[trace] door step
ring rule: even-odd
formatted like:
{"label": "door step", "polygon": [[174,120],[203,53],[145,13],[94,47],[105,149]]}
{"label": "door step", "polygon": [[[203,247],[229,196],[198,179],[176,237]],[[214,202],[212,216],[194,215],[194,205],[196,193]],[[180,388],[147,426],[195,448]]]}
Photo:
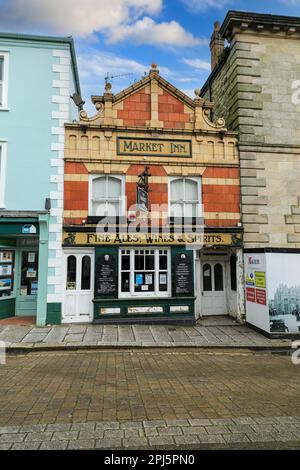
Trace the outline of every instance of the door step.
{"label": "door step", "polygon": [[178,315],[176,318],[164,317],[138,317],[134,316],[122,317],[107,317],[95,320],[94,320],[93,324],[99,324],[116,325],[129,324],[152,325],[183,325],[192,326],[196,324],[196,321],[194,317],[189,317],[182,315],[183,316]]}

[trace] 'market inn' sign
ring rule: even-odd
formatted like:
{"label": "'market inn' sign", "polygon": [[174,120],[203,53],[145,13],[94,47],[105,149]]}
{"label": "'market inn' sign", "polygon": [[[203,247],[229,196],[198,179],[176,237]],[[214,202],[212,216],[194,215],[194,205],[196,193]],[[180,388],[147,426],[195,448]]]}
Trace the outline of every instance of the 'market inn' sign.
{"label": "'market inn' sign", "polygon": [[191,141],[183,140],[175,140],[153,139],[131,138],[119,137],[117,141],[117,151],[118,155],[143,156],[179,157],[185,157],[189,158],[192,156]]}

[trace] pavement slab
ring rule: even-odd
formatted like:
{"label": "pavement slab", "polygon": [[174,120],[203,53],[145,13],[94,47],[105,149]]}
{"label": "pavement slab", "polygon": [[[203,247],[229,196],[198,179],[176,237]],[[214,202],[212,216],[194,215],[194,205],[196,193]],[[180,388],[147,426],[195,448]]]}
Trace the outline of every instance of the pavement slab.
{"label": "pavement slab", "polygon": [[62,325],[48,326],[44,328],[38,328],[33,325],[22,326],[14,325],[8,325],[0,330],[0,340],[5,342],[8,351],[19,352],[34,350],[77,349],[126,348],[171,348],[175,347],[179,348],[225,348],[278,349],[290,349],[291,343],[290,339],[270,339],[244,325],[237,324],[231,319],[222,318],[210,322],[200,321],[194,326],[188,327],[184,326],[148,325]]}

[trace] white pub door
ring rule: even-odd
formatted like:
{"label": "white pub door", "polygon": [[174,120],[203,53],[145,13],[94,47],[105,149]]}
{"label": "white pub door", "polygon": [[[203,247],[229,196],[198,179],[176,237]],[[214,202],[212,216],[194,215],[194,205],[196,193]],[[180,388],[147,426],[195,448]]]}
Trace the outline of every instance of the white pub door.
{"label": "white pub door", "polygon": [[64,264],[65,268],[64,277],[65,288],[63,306],[62,323],[82,323],[91,322],[93,319],[93,305],[92,301],[94,296],[94,252],[85,250],[84,252],[74,251],[73,252],[69,251],[64,253]]}
{"label": "white pub door", "polygon": [[207,261],[205,260],[202,265],[202,305],[201,312],[203,316],[224,315],[228,314],[227,309],[225,283],[225,279],[224,275],[225,271],[225,266],[223,262],[217,261]]}

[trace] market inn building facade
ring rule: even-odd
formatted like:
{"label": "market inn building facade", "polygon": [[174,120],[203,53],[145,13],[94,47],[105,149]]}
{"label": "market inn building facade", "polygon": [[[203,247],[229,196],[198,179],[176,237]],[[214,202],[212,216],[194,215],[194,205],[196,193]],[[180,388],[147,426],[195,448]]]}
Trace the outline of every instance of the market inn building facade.
{"label": "market inn building facade", "polygon": [[63,237],[63,303],[57,306],[57,322],[68,323],[75,322],[176,322],[193,323],[199,316],[229,314],[239,319],[244,315],[242,232],[240,206],[239,160],[236,133],[227,131],[224,120],[210,121],[213,104],[200,98],[191,99],[160,76],[158,69],[154,64],[147,77],[114,96],[108,82],[103,96],[92,96],[97,113],[91,118],[82,110],[79,122],[66,124]]}

